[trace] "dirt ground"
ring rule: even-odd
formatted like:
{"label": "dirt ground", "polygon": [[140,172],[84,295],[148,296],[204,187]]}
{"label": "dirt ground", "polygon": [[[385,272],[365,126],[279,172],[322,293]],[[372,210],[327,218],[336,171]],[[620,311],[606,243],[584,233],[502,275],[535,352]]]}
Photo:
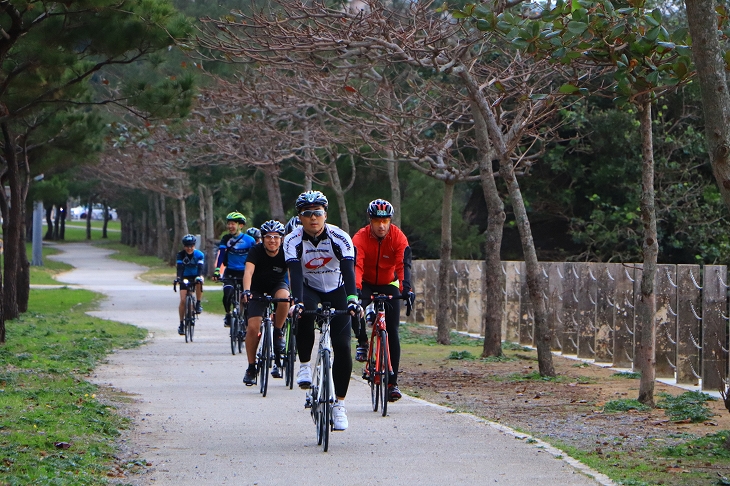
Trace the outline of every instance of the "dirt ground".
{"label": "dirt ground", "polygon": [[[625,467],[628,459],[653,465],[669,475],[646,484],[709,484],[701,481],[694,483],[686,472],[691,470],[714,480],[730,475],[730,465],[724,460],[723,464],[657,457],[656,451],[688,440],[688,436],[700,437],[730,429],[730,414],[722,399],[706,402],[715,416],[701,423],[677,423],[670,421],[663,409],[639,412],[604,413],[605,402],[621,399],[637,399],[639,380],[615,376],[617,371],[554,355],[554,365],[559,380],[546,381],[533,376],[539,370],[535,352],[522,349],[505,353],[518,359],[504,362],[447,359],[448,350],[442,360],[420,359],[417,354],[404,352],[401,360],[399,386],[407,393],[497,422],[544,440],[569,451],[571,447],[588,453],[594,459],[614,468]],[[654,399],[659,400],[661,391],[677,396],[687,390],[657,382]],[[477,357],[482,349],[472,347],[468,350]],[[532,374],[533,378],[523,380],[515,377]]]}

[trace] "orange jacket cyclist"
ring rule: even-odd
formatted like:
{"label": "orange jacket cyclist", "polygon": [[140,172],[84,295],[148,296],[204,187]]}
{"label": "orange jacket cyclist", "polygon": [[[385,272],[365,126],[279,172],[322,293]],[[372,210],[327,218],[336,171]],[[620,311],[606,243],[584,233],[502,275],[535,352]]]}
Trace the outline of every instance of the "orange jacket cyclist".
{"label": "orange jacket cyclist", "polygon": [[[370,202],[367,211],[370,223],[358,231],[352,239],[356,249],[356,263],[355,267],[356,285],[361,294],[363,307],[371,303],[371,294],[376,293],[398,296],[407,294],[411,305],[415,297],[411,284],[411,250],[406,236],[399,228],[390,222],[394,212],[393,206],[387,200],[377,199]],[[389,401],[396,401],[402,397],[397,385],[398,368],[400,359],[400,344],[398,331],[400,318],[400,300],[392,300],[386,303],[386,325],[388,334],[389,350],[393,372],[389,381]],[[358,336],[356,360],[367,361],[368,338],[364,328]]]}

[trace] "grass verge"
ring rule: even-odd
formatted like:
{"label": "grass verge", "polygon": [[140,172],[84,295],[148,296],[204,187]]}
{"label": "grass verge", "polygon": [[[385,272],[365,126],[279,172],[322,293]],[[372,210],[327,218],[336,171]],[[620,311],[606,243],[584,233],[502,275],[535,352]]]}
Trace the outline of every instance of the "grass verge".
{"label": "grass verge", "polygon": [[97,297],[92,291],[65,289],[31,290],[30,310],[18,319],[7,322],[7,343],[0,348],[0,360],[4,365],[0,375],[0,479],[2,485],[46,484],[63,485],[91,485],[106,484],[114,469],[115,439],[128,424],[111,406],[97,399],[98,388],[83,379],[112,349],[137,346],[146,335],[146,331],[137,327],[90,317],[84,312],[94,306]]}

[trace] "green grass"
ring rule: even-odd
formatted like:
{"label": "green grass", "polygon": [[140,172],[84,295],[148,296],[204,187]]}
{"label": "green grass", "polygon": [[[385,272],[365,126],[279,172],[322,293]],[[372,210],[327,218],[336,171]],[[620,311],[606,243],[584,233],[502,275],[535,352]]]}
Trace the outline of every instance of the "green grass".
{"label": "green grass", "polygon": [[[43,245],[42,254],[43,266],[30,266],[30,283],[38,285],[56,285],[60,283],[53,278],[60,273],[71,270],[72,266],[64,263],[55,261],[46,257],[60,253],[58,249]],[[26,249],[29,259],[32,259],[32,249],[29,243]]]}
{"label": "green grass", "polygon": [[88,316],[84,312],[94,306],[97,296],[89,291],[64,288],[51,290],[31,290],[29,311],[18,319],[6,322],[8,342],[0,348],[0,362],[4,363],[0,375],[0,468],[0,484],[15,485],[27,484],[88,485],[105,484],[114,461],[115,439],[128,424],[114,409],[97,398],[98,387],[83,380],[83,375],[89,373],[113,348],[137,346],[146,334],[145,330],[132,326],[103,320]]}
{"label": "green grass", "polygon": [[626,412],[630,410],[643,411],[648,411],[652,408],[643,404],[635,399],[620,399],[618,400],[613,400],[606,403],[604,407],[604,412],[609,413]]}
{"label": "green grass", "polygon": [[688,391],[677,396],[673,396],[667,393],[661,393],[657,394],[662,398],[656,404],[657,408],[664,409],[667,416],[673,421],[689,421],[694,423],[703,422],[707,420],[714,415],[705,402],[716,399],[705,393],[694,391]]}
{"label": "green grass", "polygon": [[611,375],[612,377],[628,379],[638,379],[641,377],[641,373],[637,372],[618,372]]}
{"label": "green grass", "polygon": [[[67,221],[63,240],[56,241],[60,244],[78,242],[90,242],[104,241],[119,242],[121,239],[121,223],[118,221],[110,221],[108,225],[107,239],[102,239],[102,233],[103,221],[92,221],[91,240],[86,240],[86,222],[75,220],[73,221]],[[46,228],[44,225],[43,229],[45,234]]]}

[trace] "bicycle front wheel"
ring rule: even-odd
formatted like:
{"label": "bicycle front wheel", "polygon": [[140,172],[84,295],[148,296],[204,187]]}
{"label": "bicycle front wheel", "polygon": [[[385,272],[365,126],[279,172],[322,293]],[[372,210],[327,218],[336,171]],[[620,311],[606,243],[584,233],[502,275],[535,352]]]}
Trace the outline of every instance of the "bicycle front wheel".
{"label": "bicycle front wheel", "polygon": [[266,397],[268,385],[269,371],[271,367],[272,359],[271,326],[271,320],[265,320],[262,329],[263,330],[261,338],[263,342],[261,346],[261,356],[259,369],[260,391],[264,397]]}
{"label": "bicycle front wheel", "polygon": [[238,321],[237,316],[231,314],[229,318],[230,320],[230,330],[231,350],[233,355],[235,355],[236,351],[238,335]]}
{"label": "bicycle front wheel", "polygon": [[296,357],[296,339],[295,335],[291,331],[291,327],[289,327],[289,338],[287,341],[287,352],[285,360],[285,367],[286,385],[290,388],[288,389],[293,389],[294,381],[294,373]]}
{"label": "bicycle front wheel", "polygon": [[238,352],[240,354],[245,351],[245,338],[244,331],[247,325],[247,320],[244,315],[239,312],[237,315],[238,322],[236,335]]}
{"label": "bicycle front wheel", "polygon": [[367,364],[367,379],[370,386],[372,410],[377,413],[379,407],[380,387],[380,379],[378,375],[378,370],[376,361],[379,354],[379,350],[381,346],[379,341],[380,339],[378,333],[371,340]]}
{"label": "bicycle front wheel", "polygon": [[193,297],[189,295],[186,300],[186,314],[185,318],[184,325],[185,338],[186,342],[193,342],[193,334],[195,314],[195,301]]}
{"label": "bicycle front wheel", "polygon": [[319,428],[321,436],[321,443],[324,452],[328,452],[329,440],[329,434],[331,427],[332,415],[331,417],[332,407],[332,403],[330,403],[330,396],[332,392],[330,385],[331,364],[329,350],[325,349],[322,352],[322,368],[319,399],[318,402]]}
{"label": "bicycle front wheel", "polygon": [[379,341],[380,341],[378,357],[378,373],[380,378],[379,391],[382,416],[386,416],[387,412],[389,375],[389,355],[387,343],[387,334],[384,330],[379,332]]}

